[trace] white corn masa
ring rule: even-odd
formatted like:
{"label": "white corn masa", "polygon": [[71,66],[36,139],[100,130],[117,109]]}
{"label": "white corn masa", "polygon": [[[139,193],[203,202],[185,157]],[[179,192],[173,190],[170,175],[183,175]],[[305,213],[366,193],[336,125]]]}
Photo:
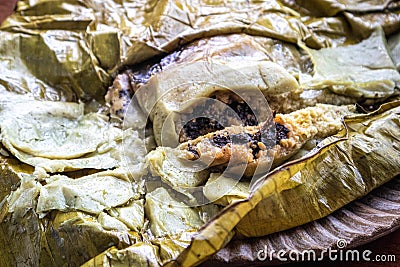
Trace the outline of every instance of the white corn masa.
{"label": "white corn masa", "polygon": [[274,158],[275,164],[282,162],[282,159],[287,159],[287,157],[297,152],[304,144],[310,140],[324,138],[335,134],[343,128],[342,120],[344,115],[350,115],[356,113],[355,106],[338,106],[322,104],[318,104],[314,107],[310,107],[287,114],[277,114],[274,119],[275,122],[284,125],[289,131],[287,138],[281,139],[276,147],[275,157]]}

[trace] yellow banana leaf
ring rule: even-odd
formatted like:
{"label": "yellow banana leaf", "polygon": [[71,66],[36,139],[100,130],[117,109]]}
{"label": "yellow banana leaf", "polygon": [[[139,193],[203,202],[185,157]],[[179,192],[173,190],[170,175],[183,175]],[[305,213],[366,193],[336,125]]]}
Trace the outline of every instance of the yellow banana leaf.
{"label": "yellow banana leaf", "polygon": [[[122,65],[137,64],[158,55],[171,52],[183,45],[197,39],[213,36],[237,33],[267,37],[296,44],[300,39],[313,48],[318,48],[354,42],[369,35],[372,29],[361,25],[347,15],[336,18],[318,18],[306,17],[302,19],[299,13],[280,1],[250,2],[244,0],[225,3],[221,1],[212,2],[199,0],[183,1],[165,0],[161,1],[144,0],[138,1],[89,0],[59,1],[40,0],[36,1],[20,0],[15,13],[0,26],[1,37],[0,44],[1,49],[0,58],[1,88],[21,93],[30,93],[39,99],[73,101],[80,99],[88,100],[93,98],[101,102],[113,76]],[[387,15],[375,15],[383,27],[387,33],[393,32],[400,27],[398,18],[391,12]],[[363,11],[363,5],[374,6],[376,0],[365,4],[353,7],[350,11]],[[350,32],[347,23],[349,19],[360,32]],[[381,10],[387,1],[379,4],[374,10]],[[343,1],[342,6],[349,4]],[[393,16],[385,18],[380,16]]]}
{"label": "yellow banana leaf", "polygon": [[341,0],[337,1],[331,0],[304,0],[299,2],[312,10],[312,11],[329,16],[333,16],[338,14],[339,12],[346,11],[356,12],[363,13],[377,11],[383,11],[389,6],[392,1],[388,0],[373,0],[359,1]]}
{"label": "yellow banana leaf", "polygon": [[400,145],[398,135],[400,128],[399,118],[400,101],[385,104],[376,112],[366,115],[356,116],[345,119],[346,130],[339,136],[328,138],[307,157],[281,166],[270,173],[255,186],[254,190],[246,200],[236,202],[224,209],[219,215],[204,226],[194,238],[189,247],[181,253],[178,258],[170,262],[170,266],[193,266],[201,262],[224,246],[231,238],[232,231],[236,231],[238,236],[245,237],[263,236],[275,232],[280,231],[318,219],[329,214],[350,202],[365,195],[373,189],[400,174]]}
{"label": "yellow banana leaf", "polygon": [[[214,214],[201,208],[184,207],[184,212],[176,212],[172,209],[153,209],[144,203],[145,194],[138,196],[131,192],[141,186],[129,179],[120,179],[119,175],[115,175],[119,182],[113,185],[129,192],[122,196],[107,193],[112,187],[98,180],[103,192],[93,192],[97,184],[92,180],[93,188],[80,187],[79,182],[88,170],[50,179],[47,174],[21,163],[10,155],[2,156],[6,151],[0,145],[0,266],[24,265],[33,266],[105,266],[148,265],[191,266],[201,263],[235,237],[259,236],[282,230],[320,218],[363,195],[400,173],[399,116],[399,101],[383,105],[378,111],[367,115],[353,117],[345,119],[346,131],[325,141],[306,157],[277,168],[258,184],[247,199],[240,201],[242,191],[232,193],[233,200],[223,199],[231,204],[197,231],[204,220],[198,212]],[[236,43],[243,41],[244,52],[254,59],[267,59],[279,65],[297,80],[299,70],[311,75],[313,70],[308,57],[299,50],[297,44],[303,43],[310,48],[317,49],[358,43],[371,34],[376,24],[380,24],[387,35],[396,32],[400,27],[398,11],[394,2],[374,0],[354,3],[354,1],[297,1],[297,7],[284,0],[265,1],[151,0],[125,1],[107,0],[20,0],[15,13],[0,26],[0,92],[10,91],[22,94],[27,93],[38,99],[71,102],[95,100],[102,103],[108,86],[121,68],[172,52],[197,39],[199,50],[205,42]],[[85,195],[87,201],[102,204],[91,209],[70,199],[67,205],[59,205],[62,201],[41,201],[41,208],[37,210],[39,198],[47,195],[56,200],[69,199],[75,192]],[[162,212],[166,221],[178,214],[190,214],[179,222],[186,226],[172,232],[178,224],[157,225],[155,211]],[[392,95],[394,80],[383,96]],[[336,94],[330,94],[332,101],[343,103]],[[318,89],[322,99],[327,98],[326,91]],[[112,197],[113,201],[102,202],[100,195],[104,192],[104,200]],[[315,91],[309,90],[305,96],[313,98]],[[222,58],[232,58],[232,53],[226,52]],[[163,196],[166,202],[173,198]],[[275,103],[285,104],[275,99]]]}

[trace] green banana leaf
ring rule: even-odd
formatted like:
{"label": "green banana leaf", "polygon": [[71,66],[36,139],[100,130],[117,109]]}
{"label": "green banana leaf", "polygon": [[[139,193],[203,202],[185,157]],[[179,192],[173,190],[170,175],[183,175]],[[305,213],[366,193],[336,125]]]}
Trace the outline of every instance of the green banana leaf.
{"label": "green banana leaf", "polygon": [[[56,101],[60,100],[65,101],[77,101],[79,98],[85,100],[93,98],[103,102],[102,96],[105,92],[105,88],[110,82],[110,77],[104,70],[100,68],[98,62],[91,49],[85,41],[86,35],[82,32],[64,29],[30,29],[26,28],[20,31],[7,31],[0,27],[2,37],[0,41],[1,52],[0,57],[1,62],[0,67],[1,76],[0,81],[1,87],[14,92],[32,94],[35,98]],[[25,27],[19,24],[15,27]]]}
{"label": "green banana leaf", "polygon": [[400,11],[396,8],[392,10],[388,10],[388,12],[383,12],[361,13],[353,13],[345,12],[344,16],[355,34],[362,37],[362,38],[366,38],[368,33],[372,31],[375,27],[382,27],[386,35],[394,34],[394,33],[398,32],[398,28],[400,24]]}
{"label": "green banana leaf", "polygon": [[311,55],[314,67],[314,72],[311,76],[307,73],[300,75],[300,85],[304,88],[314,89],[325,88],[329,88],[337,94],[356,97],[373,98],[384,98],[393,95],[400,83],[400,76],[391,58],[384,34],[380,27],[376,29],[368,38],[357,44],[332,48],[326,48],[315,50],[304,47]]}
{"label": "green banana leaf", "polygon": [[[109,124],[106,117],[97,113],[84,114],[84,103],[79,104],[67,102],[41,101],[28,99],[24,96],[13,95],[10,99],[0,102],[0,140],[9,151],[20,160],[35,167],[40,167],[51,173],[83,169],[108,169],[117,167],[122,165],[123,158],[128,159],[130,164],[140,164],[146,153],[144,143],[139,137],[139,133],[129,128],[124,131]],[[134,155],[123,151],[124,147],[136,148]]]}
{"label": "green banana leaf", "polygon": [[[135,183],[130,181],[130,174],[123,170],[102,172],[74,179],[58,175],[50,177],[44,172],[36,171],[30,175],[31,168],[24,173],[19,165],[11,165],[12,161],[3,167],[10,165],[9,170],[3,172],[2,181],[6,187],[10,182],[19,178],[21,185],[2,201],[0,208],[0,237],[1,241],[0,250],[2,251],[1,266],[9,266],[13,264],[27,264],[33,266],[57,266],[67,264],[77,266],[113,245],[123,248],[133,244],[141,240],[139,233],[144,224],[144,210],[143,201],[137,200],[143,192]],[[12,170],[19,168],[18,177],[14,179]],[[122,224],[125,228],[121,229]],[[107,210],[107,214],[103,211]]]}
{"label": "green banana leaf", "polygon": [[[0,199],[3,200],[6,196],[10,194],[11,191],[16,189],[20,180],[20,173],[29,173],[33,172],[33,168],[31,166],[22,163],[17,160],[10,157],[5,157],[0,154],[0,163],[2,167],[0,173],[0,177],[1,177],[0,181],[1,185],[0,190]],[[0,146],[0,151],[5,151],[1,144]]]}
{"label": "green banana leaf", "polygon": [[304,1],[306,5],[314,10],[318,11],[320,14],[324,14],[328,16],[333,16],[343,11],[359,12],[360,13],[365,12],[382,11],[386,9],[392,1],[388,0],[377,0],[357,1],[341,0],[337,1],[329,0],[312,0],[308,1]]}

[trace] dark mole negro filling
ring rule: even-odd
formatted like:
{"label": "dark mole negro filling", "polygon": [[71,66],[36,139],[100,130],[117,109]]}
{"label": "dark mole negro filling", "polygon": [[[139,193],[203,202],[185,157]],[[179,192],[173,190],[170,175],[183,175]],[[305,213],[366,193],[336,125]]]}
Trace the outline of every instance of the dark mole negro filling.
{"label": "dark mole negro filling", "polygon": [[250,146],[252,149],[253,158],[256,158],[259,151],[261,150],[259,146],[258,147],[258,142],[261,142],[261,134],[259,131],[254,134],[244,133],[234,134],[230,134],[226,133],[226,135],[224,135],[214,134],[212,141],[212,143],[216,146],[221,148],[229,143],[238,144],[245,144],[250,143]]}
{"label": "dark mole negro filling", "polygon": [[279,144],[280,140],[289,138],[288,137],[288,134],[290,131],[286,126],[278,123],[275,123],[276,133],[276,144]]}
{"label": "dark mole negro filling", "polygon": [[[214,146],[221,148],[231,143],[239,145],[244,145],[248,144],[252,150],[252,154],[254,159],[258,158],[258,154],[261,149],[259,145],[260,142],[264,144],[262,135],[261,131],[257,131],[255,134],[246,133],[232,134],[227,133],[229,132],[218,133],[220,134],[215,133],[213,136],[211,141]],[[280,140],[289,138],[288,137],[289,130],[283,125],[275,122],[276,134],[276,139],[275,143],[279,144]],[[194,159],[199,158],[199,153],[195,146],[189,144],[187,150],[195,155]]]}
{"label": "dark mole negro filling", "polygon": [[[189,119],[187,123],[183,126],[179,136],[181,143],[186,141],[195,139],[200,136],[213,132],[224,129],[224,125],[228,125],[229,118],[234,119],[240,117],[241,125],[246,126],[254,126],[258,124],[258,122],[254,113],[247,103],[234,93],[231,92],[222,94],[218,92],[203,104],[195,107],[192,113],[189,114],[185,117],[189,117],[193,114],[201,114],[205,116]],[[214,99],[216,99],[226,104],[229,108],[222,110],[215,110],[213,103]],[[219,114],[219,121],[207,117],[208,114],[212,115]]]}
{"label": "dark mole negro filling", "polygon": [[184,142],[184,141],[196,139],[198,137],[206,134],[212,132],[224,129],[224,128],[220,123],[215,120],[209,118],[203,117],[198,117],[200,118],[195,118],[189,121],[188,123],[183,126],[183,133],[181,133],[180,138],[180,142]]}
{"label": "dark mole negro filling", "polygon": [[200,156],[198,150],[193,145],[189,144],[188,147],[188,151],[192,153],[195,157],[195,159],[198,159]]}
{"label": "dark mole negro filling", "polygon": [[[213,105],[208,103],[208,99],[203,105],[196,106],[191,114],[212,114],[212,112],[220,112],[224,113],[218,118],[223,121],[218,121],[205,117],[199,117],[191,119],[184,125],[180,133],[180,143],[195,139],[200,136],[213,132],[221,130],[225,128],[223,125],[227,123],[229,117],[239,117],[241,121],[242,126],[254,126],[258,124],[256,117],[252,110],[245,101],[235,94],[231,92],[227,93],[222,93],[220,92],[215,95],[210,97],[210,103],[214,99],[220,100],[230,107],[232,110],[227,109],[221,111],[212,109]],[[212,143],[216,146],[221,148],[229,143],[238,144],[248,144],[252,149],[253,158],[256,158],[258,153],[261,149],[258,144],[263,141],[261,132],[259,131],[254,134],[245,133],[235,134],[230,134],[227,132],[220,134],[213,134]],[[276,144],[279,144],[280,140],[288,138],[288,133],[291,131],[283,125],[275,122],[276,136]],[[200,155],[194,146],[189,145],[188,150],[194,154],[196,158]],[[236,114],[231,114],[233,110]]]}
{"label": "dark mole negro filling", "polygon": [[[224,132],[224,134],[214,134],[213,136],[212,143],[216,146],[221,148],[226,145],[230,143],[237,144],[246,144],[250,143],[250,146],[252,149],[253,158],[257,158],[257,154],[261,149],[259,146],[259,142],[263,143],[261,131],[258,131],[254,134],[247,133],[233,134],[229,134],[228,132]],[[289,130],[283,125],[275,122],[276,134],[276,144],[279,144],[280,140],[289,138],[288,137]]]}

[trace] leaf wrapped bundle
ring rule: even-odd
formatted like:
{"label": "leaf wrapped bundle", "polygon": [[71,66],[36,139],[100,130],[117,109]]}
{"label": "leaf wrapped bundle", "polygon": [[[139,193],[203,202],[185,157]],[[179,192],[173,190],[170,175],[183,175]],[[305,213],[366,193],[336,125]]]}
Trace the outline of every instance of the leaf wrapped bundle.
{"label": "leaf wrapped bundle", "polygon": [[236,231],[239,236],[261,236],[280,231],[318,219],[329,214],[350,202],[367,194],[373,189],[400,174],[400,147],[397,135],[400,129],[399,113],[400,109],[400,101],[384,104],[378,111],[367,115],[359,115],[345,119],[346,129],[340,135],[328,138],[308,156],[302,159],[285,164],[271,172],[255,186],[248,199],[236,202],[224,209],[216,218],[205,225],[196,236],[189,247],[175,260],[171,261],[171,266],[192,266],[198,264],[224,246],[231,238],[231,232]]}
{"label": "leaf wrapped bundle", "polygon": [[[284,230],[328,215],[400,174],[399,114],[400,102],[387,100],[399,95],[398,31],[400,27],[399,4],[395,1],[335,1],[325,0],[299,1],[277,0],[271,1],[141,0],[137,1],[93,0],[20,0],[14,14],[0,26],[0,127],[1,131],[0,158],[0,265],[61,266],[119,266],[123,265],[172,266],[193,266],[204,261],[234,238],[257,237]],[[171,168],[153,168],[160,163],[158,150],[149,154],[150,170],[144,169],[145,139],[153,136],[136,132],[146,128],[148,114],[152,122],[157,141],[160,146],[162,124],[166,123],[168,134],[179,141],[168,145],[174,147],[196,139],[180,131],[170,114],[190,113],[196,106],[192,97],[214,98],[228,104],[236,97],[220,94],[227,87],[260,93],[261,98],[250,94],[251,104],[255,106],[266,99],[281,119],[291,117],[290,112],[322,103],[338,106],[359,103],[366,107],[387,101],[375,112],[345,118],[342,132],[323,141],[307,155],[279,166],[248,189],[249,181],[232,181],[231,177],[219,176],[221,169],[207,170],[195,177]],[[109,121],[109,117],[121,119],[127,110],[128,102],[141,86],[145,91],[132,112],[133,117],[119,128]],[[203,81],[205,77],[218,82],[217,86],[188,85],[182,92],[178,90],[158,104],[152,99],[183,83]],[[201,206],[198,195],[171,187],[188,183],[199,188],[209,204]],[[239,120],[228,120],[225,126],[244,129]],[[309,139],[305,131],[297,131],[302,145]],[[225,67],[224,71],[208,68],[204,62]],[[314,131],[312,138],[315,143],[332,132],[319,136]],[[305,119],[298,129],[309,127]],[[342,113],[336,117],[335,125],[339,124]]]}
{"label": "leaf wrapped bundle", "polygon": [[36,167],[40,167],[51,173],[85,169],[107,169],[122,166],[123,152],[123,146],[136,147],[136,153],[130,157],[125,152],[125,158],[129,158],[130,163],[140,164],[146,154],[146,150],[143,142],[136,131],[129,129],[124,131],[109,124],[103,115],[94,113],[84,114],[83,104],[63,102],[29,100],[23,97],[15,97],[14,101],[4,101],[0,110],[1,141],[8,150],[21,161]]}

